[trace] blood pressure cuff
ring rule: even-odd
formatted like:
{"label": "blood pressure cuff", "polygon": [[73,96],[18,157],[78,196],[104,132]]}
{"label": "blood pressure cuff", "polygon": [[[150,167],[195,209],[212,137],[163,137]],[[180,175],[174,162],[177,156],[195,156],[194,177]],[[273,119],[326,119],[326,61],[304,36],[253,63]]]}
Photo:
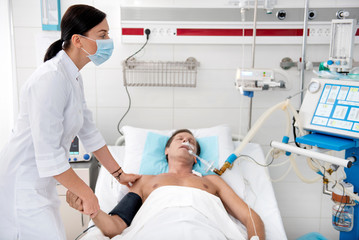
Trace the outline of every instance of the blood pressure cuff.
{"label": "blood pressure cuff", "polygon": [[127,225],[129,227],[134,217],[140,208],[142,204],[142,200],[140,196],[134,192],[130,192],[126,194],[111,212],[109,212],[109,215],[118,215]]}

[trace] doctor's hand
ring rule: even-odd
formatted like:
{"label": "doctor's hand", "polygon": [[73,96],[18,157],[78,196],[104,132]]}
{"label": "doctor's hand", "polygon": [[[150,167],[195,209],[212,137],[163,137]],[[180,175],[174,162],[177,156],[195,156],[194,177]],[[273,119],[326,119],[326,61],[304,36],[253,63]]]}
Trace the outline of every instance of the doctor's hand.
{"label": "doctor's hand", "polygon": [[100,209],[100,208],[97,197],[96,196],[93,192],[90,196],[83,199],[81,199],[83,204],[83,213],[87,215],[90,215],[91,218],[94,218],[98,213]]}
{"label": "doctor's hand", "polygon": [[96,216],[100,209],[98,203],[97,197],[93,193],[94,199],[92,199],[86,198],[88,199],[83,201],[83,200],[75,194],[68,190],[66,194],[66,200],[69,205],[73,208],[87,215],[90,215],[91,218],[94,218]]}
{"label": "doctor's hand", "polygon": [[116,179],[118,182],[129,187],[141,177],[141,175],[135,174],[127,174],[123,171],[121,167],[116,171],[112,173],[112,174]]}

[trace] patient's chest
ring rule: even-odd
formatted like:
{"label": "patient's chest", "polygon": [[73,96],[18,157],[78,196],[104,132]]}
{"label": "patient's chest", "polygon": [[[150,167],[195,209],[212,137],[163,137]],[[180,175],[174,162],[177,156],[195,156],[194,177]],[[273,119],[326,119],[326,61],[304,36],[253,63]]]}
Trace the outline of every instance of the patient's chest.
{"label": "patient's chest", "polygon": [[211,182],[204,178],[196,176],[192,174],[187,176],[180,176],[180,177],[172,174],[164,173],[166,174],[162,174],[155,176],[154,176],[145,183],[143,187],[143,197],[146,199],[152,191],[162,186],[170,186],[168,185],[177,186],[193,187],[196,188],[201,189],[210,193],[216,195],[216,191],[217,192],[215,187]]}

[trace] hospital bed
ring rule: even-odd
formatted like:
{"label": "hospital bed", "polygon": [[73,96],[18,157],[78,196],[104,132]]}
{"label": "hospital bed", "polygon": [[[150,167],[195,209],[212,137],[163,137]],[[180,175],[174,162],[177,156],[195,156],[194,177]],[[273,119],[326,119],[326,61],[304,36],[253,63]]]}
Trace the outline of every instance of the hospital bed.
{"label": "hospital bed", "polygon": [[[266,232],[266,239],[273,240],[283,240],[287,239],[278,207],[271,182],[268,176],[267,168],[262,167],[250,160],[251,157],[259,163],[264,164],[265,159],[260,144],[248,143],[242,153],[249,156],[250,158],[242,158],[236,161],[232,169],[227,171],[221,176],[247,204],[255,210],[261,217],[264,223]],[[122,128],[125,137],[118,140],[115,146],[109,146],[110,151],[118,163],[127,173],[143,173],[141,162],[146,157],[142,156],[148,154],[148,142],[154,142],[154,139],[148,139],[149,132],[165,136],[170,136],[173,131],[164,131],[149,129],[143,129],[126,126]],[[120,184],[110,175],[106,169],[101,168],[97,181],[95,192],[98,198],[101,209],[106,212],[111,211],[121,198],[128,192],[128,188]],[[239,143],[238,141],[233,141],[229,127],[225,125],[221,125],[210,128],[190,129],[197,139],[214,139],[217,146],[218,152],[214,153],[210,153],[218,156],[218,161],[217,165],[221,166],[226,159],[234,150]],[[81,239],[108,239],[95,227],[88,231]],[[240,222],[230,216],[233,221],[237,224],[239,228],[244,228]],[[90,222],[89,226],[94,223]]]}

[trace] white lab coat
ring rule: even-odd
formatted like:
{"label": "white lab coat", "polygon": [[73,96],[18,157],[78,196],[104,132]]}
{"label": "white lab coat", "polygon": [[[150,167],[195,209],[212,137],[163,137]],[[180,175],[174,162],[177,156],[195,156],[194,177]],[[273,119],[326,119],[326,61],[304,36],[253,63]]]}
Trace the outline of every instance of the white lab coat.
{"label": "white lab coat", "polygon": [[70,168],[68,161],[71,142],[77,134],[80,138],[83,145],[88,152],[92,152],[105,145],[105,141],[94,124],[91,113],[87,107],[84,96],[82,79],[77,67],[64,51],[60,51],[55,57],[41,65],[32,75],[25,84],[21,93],[19,116],[11,138],[0,154],[0,239],[10,240],[15,239],[35,240],[44,239],[66,239],[64,230],[59,213],[59,201],[56,190],[56,182],[53,176],[60,174]]}

